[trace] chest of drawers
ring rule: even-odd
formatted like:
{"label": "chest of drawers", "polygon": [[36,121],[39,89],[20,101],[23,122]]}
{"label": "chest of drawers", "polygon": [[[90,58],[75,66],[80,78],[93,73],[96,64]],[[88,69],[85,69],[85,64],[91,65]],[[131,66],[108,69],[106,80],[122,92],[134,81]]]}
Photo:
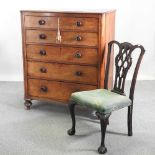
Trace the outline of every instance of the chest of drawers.
{"label": "chest of drawers", "polygon": [[[82,12],[84,13],[76,12],[52,12],[30,11],[21,11],[22,32],[23,46],[24,77],[25,95],[25,106],[29,109],[32,104],[31,100],[50,100],[59,101],[63,103],[67,103],[70,96],[72,92],[78,91],[95,89],[104,87],[104,82],[105,70],[107,51],[107,43],[114,39],[115,11],[106,11],[94,13]],[[112,63],[111,65],[110,73],[109,88],[112,84]],[[113,57],[111,55],[111,60]]]}

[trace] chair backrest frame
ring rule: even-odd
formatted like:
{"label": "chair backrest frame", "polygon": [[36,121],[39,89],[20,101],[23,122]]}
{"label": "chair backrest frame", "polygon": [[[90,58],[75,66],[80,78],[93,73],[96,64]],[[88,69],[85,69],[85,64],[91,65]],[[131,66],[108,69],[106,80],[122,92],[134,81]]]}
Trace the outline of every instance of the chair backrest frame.
{"label": "chair backrest frame", "polygon": [[108,51],[106,69],[104,83],[105,84],[104,87],[106,89],[108,89],[108,85],[109,71],[111,56],[112,52],[115,52],[115,50],[113,47],[114,43],[115,44],[119,47],[119,51],[115,58],[115,71],[114,86],[112,90],[112,91],[122,95],[125,95],[124,90],[125,82],[127,74],[132,64],[132,54],[134,50],[139,48],[140,49],[140,53],[137,61],[136,64],[133,75],[131,83],[129,97],[132,101],[133,102],[134,97],[134,93],[136,81],[139,69],[141,62],[142,59],[145,52],[145,50],[143,46],[141,45],[133,45],[127,42],[121,43],[120,43],[117,41],[114,40],[108,43]]}

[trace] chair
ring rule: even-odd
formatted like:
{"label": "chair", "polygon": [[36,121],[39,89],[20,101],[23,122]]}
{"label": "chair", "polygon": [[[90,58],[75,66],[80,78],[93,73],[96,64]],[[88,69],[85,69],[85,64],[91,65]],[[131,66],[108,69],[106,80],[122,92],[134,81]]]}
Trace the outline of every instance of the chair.
{"label": "chair", "polygon": [[[71,115],[72,121],[72,128],[68,130],[68,134],[70,135],[74,135],[75,133],[75,112],[74,114],[75,105],[80,105],[84,106],[89,107],[96,111],[96,116],[100,119],[101,131],[101,144],[99,148],[98,147],[98,151],[101,155],[107,152],[107,148],[105,146],[105,138],[106,128],[109,123],[109,118],[111,114],[113,111],[121,109],[125,107],[128,107],[128,118],[127,116],[128,124],[128,136],[132,136],[132,113],[133,107],[134,93],[136,81],[137,76],[141,61],[144,54],[145,50],[142,45],[133,45],[129,43],[125,42],[124,43],[120,43],[116,41],[111,41],[108,45],[108,52],[107,59],[106,72],[104,81],[105,85],[105,89],[99,89],[87,91],[75,92],[71,94],[69,105],[69,110]],[[132,59],[131,55],[135,49],[140,49],[140,53],[136,64],[131,83],[129,97],[125,96],[124,89],[126,76],[132,64]],[[115,58],[115,72],[116,70],[115,76],[114,85],[112,90],[107,90],[108,86],[108,79],[110,63],[110,57],[113,51],[115,51],[112,45],[116,45],[120,48],[119,49],[118,53]]]}

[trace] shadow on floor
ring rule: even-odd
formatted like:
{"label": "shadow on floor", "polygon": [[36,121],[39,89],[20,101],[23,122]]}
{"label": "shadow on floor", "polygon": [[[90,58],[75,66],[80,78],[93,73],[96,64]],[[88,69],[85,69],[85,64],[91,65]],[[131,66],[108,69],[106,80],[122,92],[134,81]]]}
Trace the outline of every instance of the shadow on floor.
{"label": "shadow on floor", "polygon": [[[66,112],[69,116],[69,113],[68,106],[60,103],[54,102],[32,101],[34,102],[32,108],[32,109],[51,112],[63,113],[66,114]],[[78,117],[78,119],[91,122],[94,123],[96,123],[100,125],[100,123],[98,119],[95,114],[95,111],[91,110],[92,109],[85,108],[78,106],[75,108],[76,112],[76,117]],[[107,134],[111,134],[123,136],[127,136],[127,134],[123,133],[121,133],[113,131],[108,131],[107,129]],[[85,135],[77,135],[77,137],[85,137],[90,136],[90,135],[101,131],[99,130],[94,131],[90,132]]]}

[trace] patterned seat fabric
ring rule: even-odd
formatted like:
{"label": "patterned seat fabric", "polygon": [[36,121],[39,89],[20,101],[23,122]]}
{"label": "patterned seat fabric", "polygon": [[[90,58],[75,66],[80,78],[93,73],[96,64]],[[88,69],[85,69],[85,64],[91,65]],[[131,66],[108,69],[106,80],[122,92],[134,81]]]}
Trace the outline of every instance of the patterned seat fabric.
{"label": "patterned seat fabric", "polygon": [[85,91],[84,91],[72,93],[71,97],[71,101],[73,101],[81,105],[89,107],[94,109],[104,114],[111,113],[112,111],[120,109],[128,106],[131,105],[132,102],[128,97],[121,95],[118,94],[105,89],[95,89],[97,90]]}

